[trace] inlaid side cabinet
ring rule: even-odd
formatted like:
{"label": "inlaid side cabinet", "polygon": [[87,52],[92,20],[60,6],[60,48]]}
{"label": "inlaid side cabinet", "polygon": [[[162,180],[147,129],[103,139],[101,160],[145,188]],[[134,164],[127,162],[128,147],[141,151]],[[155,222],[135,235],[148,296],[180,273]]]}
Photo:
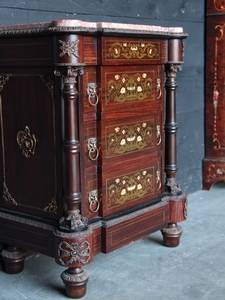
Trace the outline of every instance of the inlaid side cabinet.
{"label": "inlaid side cabinet", "polygon": [[205,73],[205,156],[203,162],[203,188],[209,190],[214,183],[221,181],[225,181],[225,66],[225,55],[224,51],[225,47],[225,12],[224,1],[214,0],[206,0],[206,28],[205,33],[206,37],[205,46],[206,59],[205,66],[206,64]]}
{"label": "inlaid side cabinet", "polygon": [[47,23],[0,27],[0,34],[0,170],[1,174],[0,223],[0,240],[5,246],[1,254],[7,272],[16,273],[22,271],[27,250],[32,250],[54,257],[57,263],[66,269],[61,275],[68,297],[77,298],[84,296],[89,275],[83,266],[92,262],[93,256],[101,252],[107,253],[158,230],[162,232],[164,245],[174,247],[179,244],[182,229],[178,224],[187,218],[187,199],[176,180],[177,165],[176,154],[176,137],[178,126],[176,122],[176,74],[182,69],[184,50],[184,40],[187,36],[180,27],[173,28],[105,23],[89,23],[73,20],[61,20]]}

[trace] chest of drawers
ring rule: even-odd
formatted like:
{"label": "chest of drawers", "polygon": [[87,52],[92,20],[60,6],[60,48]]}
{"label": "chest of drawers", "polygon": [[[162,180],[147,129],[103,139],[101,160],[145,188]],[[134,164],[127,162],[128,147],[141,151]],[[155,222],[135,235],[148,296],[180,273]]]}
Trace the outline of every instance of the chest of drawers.
{"label": "chest of drawers", "polygon": [[225,40],[224,35],[225,13],[225,9],[222,1],[216,0],[215,1],[209,0],[206,3],[206,29],[205,33],[206,37],[205,42],[206,55],[205,90],[205,156],[203,162],[203,188],[209,190],[214,183],[221,181],[225,181],[225,107],[224,78],[225,74],[224,67],[225,60],[224,53]]}
{"label": "chest of drawers", "polygon": [[54,257],[56,262],[67,269],[61,276],[65,284],[68,297],[77,298],[84,296],[89,275],[82,267],[92,261],[93,257],[101,251],[107,253],[158,230],[162,231],[165,246],[178,246],[182,229],[177,223],[185,220],[187,213],[187,200],[175,178],[177,170],[176,157],[176,135],[178,127],[176,121],[176,73],[181,70],[184,52],[183,41],[187,36],[181,28],[164,28],[160,27],[105,23],[88,23],[72,20],[62,20],[49,23],[1,27],[0,34],[1,148],[0,164],[1,180],[0,219],[0,241],[8,246],[1,252],[7,272],[14,273],[22,270],[27,248]]}

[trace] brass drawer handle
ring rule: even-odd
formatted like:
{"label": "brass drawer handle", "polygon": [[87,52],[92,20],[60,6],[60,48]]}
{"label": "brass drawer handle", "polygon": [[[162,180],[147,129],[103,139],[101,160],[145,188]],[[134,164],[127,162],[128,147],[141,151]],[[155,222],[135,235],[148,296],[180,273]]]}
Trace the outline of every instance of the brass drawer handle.
{"label": "brass drawer handle", "polygon": [[162,140],[161,135],[160,125],[157,125],[156,127],[156,131],[157,141],[158,139],[157,144],[158,145],[160,145]]}
{"label": "brass drawer handle", "polygon": [[88,100],[90,104],[90,105],[95,106],[97,105],[99,100],[98,98],[97,91],[97,87],[96,83],[88,83],[87,86],[87,90]]}
{"label": "brass drawer handle", "polygon": [[156,181],[158,185],[157,189],[158,191],[161,187],[161,184],[160,171],[156,171]]}
{"label": "brass drawer handle", "polygon": [[161,86],[161,82],[160,78],[157,78],[157,90],[158,94],[157,99],[161,98],[162,93]]}
{"label": "brass drawer handle", "polygon": [[89,159],[93,161],[97,160],[99,155],[99,151],[97,147],[97,138],[93,137],[88,139],[88,153]]}
{"label": "brass drawer handle", "polygon": [[[100,205],[100,201],[98,199],[98,190],[93,190],[89,192],[88,199],[89,205],[89,209],[92,213],[96,213],[99,209]],[[95,207],[94,209],[92,208]]]}

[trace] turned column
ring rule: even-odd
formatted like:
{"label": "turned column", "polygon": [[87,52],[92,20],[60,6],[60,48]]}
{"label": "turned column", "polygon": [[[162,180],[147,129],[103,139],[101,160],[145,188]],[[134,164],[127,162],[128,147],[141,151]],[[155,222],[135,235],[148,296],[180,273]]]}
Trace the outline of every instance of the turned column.
{"label": "turned column", "polygon": [[82,266],[92,261],[92,233],[87,224],[88,220],[80,215],[80,206],[82,197],[80,183],[80,147],[78,130],[79,126],[78,114],[78,92],[76,87],[77,81],[77,77],[83,74],[82,68],[69,66],[61,68],[55,71],[56,75],[61,76],[62,82],[62,108],[63,112],[62,121],[63,119],[62,130],[63,134],[62,139],[63,171],[63,180],[64,200],[65,210],[64,215],[59,221],[59,228],[55,231],[56,241],[56,262],[61,265],[69,268],[62,273],[61,277],[66,287],[67,296],[74,298],[79,298],[85,295],[86,291],[86,286],[89,276],[88,272],[82,269]]}
{"label": "turned column", "polygon": [[164,244],[167,246],[174,247],[179,245],[180,237],[183,230],[177,223],[185,220],[187,213],[187,203],[186,196],[182,193],[180,185],[176,181],[176,173],[178,169],[177,164],[177,135],[178,125],[176,121],[176,94],[177,84],[176,80],[177,72],[182,70],[183,56],[183,42],[179,39],[170,39],[168,47],[168,62],[165,67],[166,75],[165,90],[166,88],[166,104],[165,127],[165,175],[166,173],[165,186],[166,198],[169,202],[170,208],[170,221],[167,228],[163,228],[162,232],[164,239]]}

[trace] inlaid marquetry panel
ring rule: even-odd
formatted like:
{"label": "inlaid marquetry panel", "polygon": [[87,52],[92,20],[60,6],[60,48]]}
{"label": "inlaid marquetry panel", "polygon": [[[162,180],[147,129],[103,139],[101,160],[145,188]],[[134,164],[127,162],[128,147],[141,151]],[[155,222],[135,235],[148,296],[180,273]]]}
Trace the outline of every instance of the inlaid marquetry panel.
{"label": "inlaid marquetry panel", "polygon": [[99,144],[100,151],[99,156],[102,164],[115,162],[119,159],[129,159],[139,155],[139,156],[151,154],[162,147],[162,135],[161,116],[161,112],[149,113],[135,114],[129,113],[128,114],[122,113],[118,114],[116,119],[111,119],[107,116],[99,123],[98,132],[101,137],[101,147]]}
{"label": "inlaid marquetry panel", "polygon": [[100,106],[102,111],[119,110],[123,109],[140,108],[144,106],[157,105],[162,101],[163,97],[163,91],[161,70],[160,66],[145,67],[133,66],[126,70],[122,67],[117,67],[116,71],[112,68],[108,67],[106,68],[102,68],[101,76],[102,78],[102,85]]}
{"label": "inlaid marquetry panel", "polygon": [[157,196],[161,191],[161,182],[162,178],[161,173],[161,166],[160,159],[157,155],[149,156],[149,163],[146,165],[146,156],[141,160],[134,160],[129,162],[125,161],[113,166],[103,166],[102,170],[101,178],[102,192],[101,210],[103,217],[108,215],[136,205],[142,203],[149,201]]}
{"label": "inlaid marquetry panel", "polygon": [[147,64],[156,63],[160,64],[166,61],[167,57],[166,47],[167,43],[165,40],[159,40],[155,39],[154,41],[150,39],[135,39],[119,37],[114,38],[112,37],[106,37],[102,39],[103,43],[102,42],[103,48],[103,56],[102,54],[103,65],[110,64]]}

